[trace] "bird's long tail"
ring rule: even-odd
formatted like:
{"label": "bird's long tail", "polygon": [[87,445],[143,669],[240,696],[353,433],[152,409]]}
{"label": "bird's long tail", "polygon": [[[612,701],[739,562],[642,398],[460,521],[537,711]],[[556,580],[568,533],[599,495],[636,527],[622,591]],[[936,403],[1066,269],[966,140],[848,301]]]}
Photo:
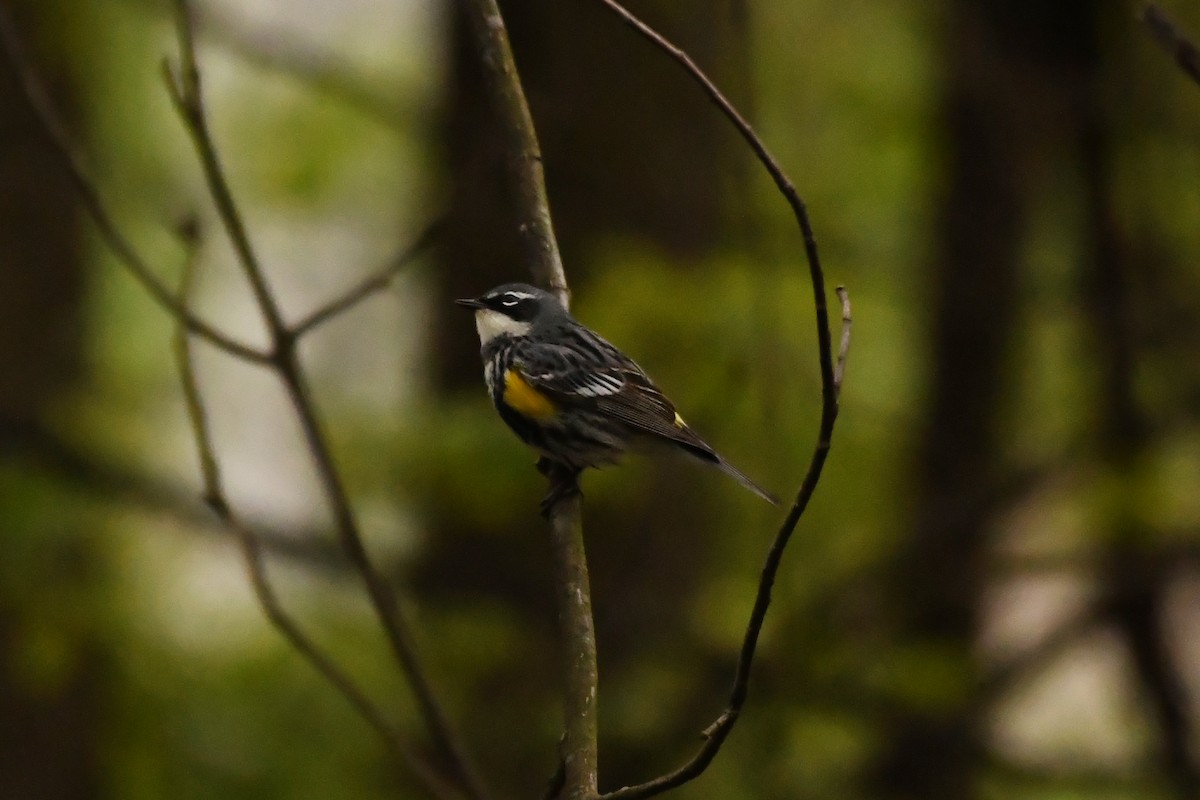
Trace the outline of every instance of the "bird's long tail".
{"label": "bird's long tail", "polygon": [[740,483],[759,497],[776,506],[780,505],[779,499],[774,495],[763,488],[719,455],[713,448],[686,425],[676,413],[676,429],[672,431],[671,439],[673,443],[697,458],[713,465]]}
{"label": "bird's long tail", "polygon": [[710,461],[719,469],[736,480],[752,492],[773,505],[777,506],[781,504],[777,497],[763,488],[727,461],[717,455],[715,461]]}

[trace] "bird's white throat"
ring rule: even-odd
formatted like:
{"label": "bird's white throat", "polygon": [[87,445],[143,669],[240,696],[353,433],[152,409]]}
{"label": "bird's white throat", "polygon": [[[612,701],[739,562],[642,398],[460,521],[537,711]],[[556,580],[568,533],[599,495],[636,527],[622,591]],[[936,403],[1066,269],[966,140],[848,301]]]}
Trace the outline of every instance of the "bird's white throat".
{"label": "bird's white throat", "polygon": [[528,322],[517,321],[506,315],[491,309],[479,309],[474,312],[477,330],[482,346],[500,335],[525,336],[530,332],[532,325]]}

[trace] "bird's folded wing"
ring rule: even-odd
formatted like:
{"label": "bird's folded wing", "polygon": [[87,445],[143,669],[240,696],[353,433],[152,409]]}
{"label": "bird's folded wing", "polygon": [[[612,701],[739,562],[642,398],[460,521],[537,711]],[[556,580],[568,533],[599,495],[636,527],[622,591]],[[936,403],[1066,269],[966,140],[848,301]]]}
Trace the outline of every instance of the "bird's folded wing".
{"label": "bird's folded wing", "polygon": [[672,404],[637,365],[613,349],[611,361],[599,359],[587,352],[556,344],[540,343],[535,347],[521,348],[513,362],[528,383],[557,402],[595,409],[647,434],[659,436],[676,442],[704,457],[716,457],[713,449],[689,429]]}
{"label": "bird's folded wing", "polygon": [[574,404],[585,403],[596,398],[621,392],[626,381],[619,366],[607,364],[595,355],[567,346],[542,342],[523,342],[515,346],[512,364],[520,373],[522,378],[532,386],[559,402]]}

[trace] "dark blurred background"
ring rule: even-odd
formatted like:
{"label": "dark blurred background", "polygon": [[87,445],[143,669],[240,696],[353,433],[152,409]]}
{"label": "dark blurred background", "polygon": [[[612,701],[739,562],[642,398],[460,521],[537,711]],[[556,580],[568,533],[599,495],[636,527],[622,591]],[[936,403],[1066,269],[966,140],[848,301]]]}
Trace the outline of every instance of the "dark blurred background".
{"label": "dark blurred background", "polygon": [[[1159,799],[1200,797],[1200,90],[1152,43],[1130,4],[1068,0],[639,0],[630,6],[686,48],[752,119],[809,204],[830,283],[848,284],[855,306],[854,346],[826,477],[785,558],[743,719],[712,768],[680,798]],[[197,0],[211,119],[231,178],[286,314],[295,320],[382,264],[442,212],[449,218],[435,246],[378,297],[314,334],[303,354],[374,556],[400,589],[438,689],[500,797],[535,797],[554,768],[559,727],[557,645],[547,538],[536,505],[544,484],[485,400],[472,322],[447,301],[528,276],[518,257],[498,140],[455,3],[430,0]],[[234,542],[207,516],[170,351],[171,323],[104,249],[5,68],[0,75],[0,797],[6,800],[421,797],[360,720],[268,626],[252,598]],[[813,443],[820,403],[810,291],[795,221],[743,144],[677,68],[589,0],[530,0],[502,4],[544,147],[550,195],[579,317],[636,356],[723,454],[782,496],[795,492]],[[637,460],[583,484],[599,649],[602,789],[639,781],[677,765],[722,705],[763,556],[781,514],[714,473],[684,463]],[[23,39],[121,224],[169,282],[185,259],[170,230],[181,217],[202,220],[199,311],[239,337],[266,340],[159,80],[159,60],[174,53],[167,4],[156,0],[7,0]],[[200,345],[199,368],[233,502],[264,534],[284,601],[414,736],[421,729],[356,581],[335,549],[312,469],[283,395],[268,374]],[[1182,0],[1168,8],[1184,29],[1200,33],[1200,6]]]}

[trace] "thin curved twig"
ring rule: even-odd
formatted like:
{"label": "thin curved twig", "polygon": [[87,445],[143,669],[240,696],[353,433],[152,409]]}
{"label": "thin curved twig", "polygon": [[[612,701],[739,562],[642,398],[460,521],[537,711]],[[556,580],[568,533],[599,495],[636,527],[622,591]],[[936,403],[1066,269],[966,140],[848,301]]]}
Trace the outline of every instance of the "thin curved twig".
{"label": "thin curved twig", "polygon": [[842,302],[844,326],[836,371],[828,315],[824,277],[811,224],[805,205],[791,182],[750,125],[716,86],[688,55],[614,0],[598,0],[624,22],[677,62],[701,87],[712,101],[732,123],[769,173],[791,208],[802,233],[813,293],[822,389],[822,410],[816,444],[805,475],[789,513],[778,530],[765,559],[754,604],[744,637],[727,706],[704,732],[704,742],[696,753],[676,770],[644,783],[619,789],[601,796],[601,800],[634,800],[651,797],[682,785],[700,775],[716,756],[736,722],[747,696],[750,671],[771,597],[771,591],[787,544],[814,493],[826,460],[837,415],[841,378],[850,341],[850,315],[849,300],[844,289],[838,294]]}
{"label": "thin curved twig", "polygon": [[[267,620],[321,676],[336,689],[380,737],[388,751],[405,763],[427,790],[437,798],[448,800],[459,797],[458,792],[434,769],[387,719],[366,693],[299,625],[284,609],[267,575],[262,546],[257,537],[233,509],[226,494],[205,408],[195,372],[189,333],[182,319],[177,321],[174,348],[186,409],[196,445],[204,491],[204,501],[220,521],[237,539],[255,596]],[[183,273],[178,299],[182,307],[188,308],[194,270],[195,248],[191,248]]]}
{"label": "thin curved twig", "polygon": [[84,165],[84,159],[74,145],[28,59],[7,8],[0,4],[0,48],[18,80],[20,91],[33,112],[48,142],[60,160],[71,181],[102,236],[120,263],[160,307],[177,320],[183,322],[189,330],[223,351],[248,362],[261,364],[266,362],[267,354],[224,333],[186,308],[156,274],[118,225],[101,197],[100,191]]}

